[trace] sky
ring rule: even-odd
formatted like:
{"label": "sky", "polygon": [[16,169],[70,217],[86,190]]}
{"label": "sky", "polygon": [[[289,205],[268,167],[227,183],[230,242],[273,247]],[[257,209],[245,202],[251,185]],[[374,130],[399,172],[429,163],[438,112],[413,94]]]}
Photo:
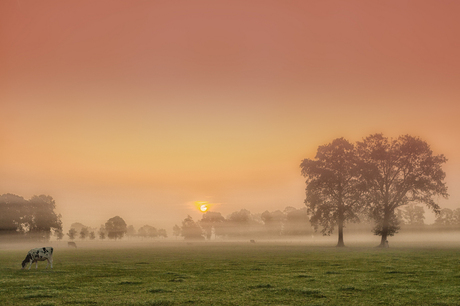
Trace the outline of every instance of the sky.
{"label": "sky", "polygon": [[53,1],[7,0],[0,2],[0,194],[13,193],[27,198],[40,194],[52,195],[66,229],[74,222],[97,227],[116,215],[137,227],[147,224],[168,229],[190,215],[196,220],[202,217],[193,201],[206,201],[212,204],[210,209],[226,215],[244,208],[256,213],[292,207],[304,208],[305,182],[300,173],[300,162],[305,158],[314,158],[317,148],[341,136],[354,143],[375,132],[389,137],[410,134],[428,142],[435,154],[444,154],[449,160],[444,167],[450,198],[438,200],[442,207],[460,208],[460,55],[460,1],[306,1],[234,0],[230,1],[80,0]]}

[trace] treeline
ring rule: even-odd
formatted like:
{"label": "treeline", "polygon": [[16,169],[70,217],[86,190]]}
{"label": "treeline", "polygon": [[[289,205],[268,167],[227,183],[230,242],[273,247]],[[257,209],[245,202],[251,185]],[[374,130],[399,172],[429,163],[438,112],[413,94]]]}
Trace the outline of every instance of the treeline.
{"label": "treeline", "polygon": [[182,222],[181,226],[176,224],[173,228],[173,236],[188,239],[211,239],[216,237],[223,238],[256,237],[277,237],[299,235],[310,235],[314,232],[309,222],[309,217],[306,208],[297,209],[292,207],[286,207],[283,211],[277,210],[272,212],[266,211],[260,214],[253,214],[248,210],[244,209],[232,213],[225,218],[220,212],[205,212],[200,220],[194,221],[192,217],[188,216]]}
{"label": "treeline", "polygon": [[16,241],[19,240],[30,239],[47,241],[53,233],[62,232],[62,228],[61,215],[56,214],[55,209],[55,200],[50,196],[44,195],[34,196],[28,200],[20,196],[12,194],[4,194],[0,196],[0,239],[12,238]]}
{"label": "treeline", "polygon": [[[125,221],[120,216],[116,216],[112,218],[98,228],[93,228],[86,226],[81,223],[73,223],[66,235],[72,241],[76,239],[85,240],[95,240],[96,238],[100,240],[109,239],[117,240],[126,236],[130,238],[136,237],[141,238],[167,238],[167,230],[160,228],[158,229],[150,225],[145,225],[136,230],[134,226],[132,225],[127,226]],[[58,240],[63,238],[62,237],[57,237]]]}

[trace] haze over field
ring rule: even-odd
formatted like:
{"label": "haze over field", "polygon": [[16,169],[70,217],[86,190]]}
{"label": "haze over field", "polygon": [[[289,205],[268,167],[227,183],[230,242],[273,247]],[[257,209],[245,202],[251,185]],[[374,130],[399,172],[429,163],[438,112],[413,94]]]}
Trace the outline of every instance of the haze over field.
{"label": "haze over field", "polygon": [[41,1],[8,0],[0,2],[0,110],[0,194],[11,193],[29,198],[37,194],[48,194],[54,198],[65,228],[75,221],[95,228],[117,214],[136,227],[148,224],[169,229],[189,215],[197,219],[202,216],[194,201],[211,202],[210,210],[226,215],[244,208],[254,213],[288,207],[304,208],[305,184],[299,166],[303,158],[314,158],[317,147],[341,136],[353,142],[376,132],[392,138],[407,134],[420,137],[430,144],[435,154],[445,154],[449,161],[444,166],[450,199],[440,201],[441,207],[460,208],[460,102],[460,3],[455,1],[384,1],[173,1]]}

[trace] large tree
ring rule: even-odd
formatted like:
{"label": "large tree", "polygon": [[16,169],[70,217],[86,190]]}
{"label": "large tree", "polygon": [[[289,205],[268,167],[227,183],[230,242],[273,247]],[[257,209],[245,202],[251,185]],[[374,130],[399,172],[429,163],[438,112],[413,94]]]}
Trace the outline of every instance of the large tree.
{"label": "large tree", "polygon": [[52,231],[62,231],[61,215],[55,214],[55,200],[50,196],[42,195],[38,196],[34,196],[28,201],[19,196],[11,194],[5,194],[0,196],[0,234],[10,234],[21,235],[40,240],[49,240]]}
{"label": "large tree", "polygon": [[354,145],[343,138],[338,138],[328,144],[318,147],[315,159],[304,159],[300,165],[302,174],[306,179],[306,198],[305,203],[311,216],[310,220],[316,231],[320,225],[322,228],[321,232],[325,235],[330,235],[336,226],[338,229],[338,247],[344,247],[343,230],[346,222],[355,222],[359,221],[357,214],[361,207],[360,203],[361,195],[363,192],[361,181],[359,179],[359,165],[355,150]]}
{"label": "large tree", "polygon": [[442,155],[434,155],[428,144],[419,138],[407,135],[401,136],[396,139],[389,139],[380,134],[374,134],[357,143],[357,152],[363,164],[362,178],[366,183],[367,192],[366,199],[369,206],[370,215],[375,221],[374,233],[381,236],[380,246],[385,247],[388,236],[394,235],[398,229],[398,224],[395,212],[397,208],[412,202],[424,204],[436,214],[440,212],[440,206],[432,199],[436,196],[448,197],[446,185],[444,181],[445,174],[441,166],[448,160]]}

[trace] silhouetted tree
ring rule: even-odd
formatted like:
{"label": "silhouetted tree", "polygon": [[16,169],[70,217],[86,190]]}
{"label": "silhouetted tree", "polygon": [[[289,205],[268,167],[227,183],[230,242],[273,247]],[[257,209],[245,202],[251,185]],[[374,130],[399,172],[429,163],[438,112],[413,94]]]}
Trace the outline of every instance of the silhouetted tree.
{"label": "silhouetted tree", "polygon": [[398,229],[397,220],[395,210],[400,207],[412,202],[424,204],[436,214],[440,211],[439,205],[433,200],[434,196],[448,197],[447,188],[444,180],[445,174],[441,166],[448,160],[442,155],[434,155],[426,142],[418,138],[407,135],[390,140],[381,134],[373,134],[357,144],[358,153],[361,160],[364,164],[362,174],[367,186],[366,200],[369,205],[370,214],[376,225],[373,231],[377,235],[381,236],[380,246],[385,247],[388,236],[394,235]]}
{"label": "silhouetted tree", "polygon": [[121,239],[127,231],[127,226],[125,222],[121,217],[117,216],[114,217],[109,219],[105,224],[105,229],[107,233],[108,238],[111,239]]}
{"label": "silhouetted tree", "polygon": [[312,232],[312,228],[309,222],[309,217],[308,213],[307,208],[297,209],[290,207],[284,210],[286,215],[286,219],[284,224],[283,233],[285,235],[304,235],[308,233]]}
{"label": "silhouetted tree", "polygon": [[104,240],[106,237],[106,231],[104,225],[101,225],[98,231],[98,233],[99,239]]}
{"label": "silhouetted tree", "polygon": [[49,240],[51,233],[57,230],[62,229],[61,216],[55,213],[55,203],[52,197],[43,195],[38,196],[34,196],[28,201],[19,196],[11,194],[5,194],[0,196],[0,235],[26,235],[32,238],[42,240]]}
{"label": "silhouetted tree", "polygon": [[235,236],[253,236],[262,232],[263,225],[259,222],[256,219],[249,211],[245,209],[241,209],[240,211],[234,212],[227,216],[226,221],[222,225],[220,231],[222,235]]}
{"label": "silhouetted tree", "polygon": [[158,230],[154,227],[149,225],[145,225],[138,230],[138,235],[142,237],[146,237],[153,238],[158,237]]}
{"label": "silhouetted tree", "polygon": [[67,234],[67,236],[68,236],[70,240],[74,240],[77,234],[77,230],[74,228],[70,228]]}
{"label": "silhouetted tree", "polygon": [[454,212],[452,209],[446,208],[442,208],[439,213],[436,217],[434,224],[438,226],[447,226],[447,227],[455,224],[454,219]]}
{"label": "silhouetted tree", "polygon": [[54,199],[51,196],[42,195],[38,196],[34,196],[29,200],[31,211],[31,217],[28,221],[29,225],[29,233],[34,236],[41,240],[49,240],[52,230],[58,229],[62,228],[62,224],[60,219],[62,215],[57,215],[54,211],[56,207]]}
{"label": "silhouetted tree", "polygon": [[92,230],[89,234],[89,236],[90,240],[94,240],[96,237],[94,230],[93,232]]}
{"label": "silhouetted tree", "polygon": [[272,212],[266,211],[261,214],[261,218],[264,223],[264,226],[267,234],[277,236],[281,235],[283,229],[283,225],[286,217],[284,213],[279,210]]}
{"label": "silhouetted tree", "polygon": [[306,177],[306,198],[305,203],[311,216],[310,220],[316,231],[320,225],[322,228],[321,232],[325,235],[330,235],[335,227],[338,226],[338,247],[344,247],[343,230],[346,222],[359,222],[357,214],[360,210],[362,206],[360,201],[364,190],[361,182],[359,179],[359,162],[357,158],[354,146],[343,138],[339,138],[332,141],[332,143],[318,147],[315,160],[308,159],[304,159],[300,165],[302,175]]}
{"label": "silhouetted tree", "polygon": [[401,211],[401,218],[403,223],[407,225],[413,226],[417,226],[424,225],[424,218],[425,220],[424,213],[424,208],[421,206],[419,206],[414,203],[410,203],[402,208],[400,211]]}
{"label": "silhouetted tree", "polygon": [[83,240],[87,238],[89,234],[89,230],[88,227],[83,227],[80,232],[80,239],[82,239]]}
{"label": "silhouetted tree", "polygon": [[60,229],[58,229],[54,231],[54,234],[57,240],[62,240],[63,236],[64,238],[64,232],[63,234],[62,228]]}
{"label": "silhouetted tree", "polygon": [[160,237],[167,238],[167,231],[164,229],[158,229],[158,236]]}
{"label": "silhouetted tree", "polygon": [[212,212],[208,211],[202,215],[202,219],[199,222],[199,224],[203,230],[207,239],[211,239],[211,238],[213,231],[216,232],[216,228],[218,228],[221,223],[225,221],[225,218],[218,212]]}
{"label": "silhouetted tree", "polygon": [[127,228],[127,235],[128,237],[132,237],[136,236],[137,232],[135,229],[133,225],[129,225]]}
{"label": "silhouetted tree", "polygon": [[184,219],[182,223],[181,231],[181,235],[186,239],[200,240],[204,239],[201,227],[194,221],[190,215],[189,215]]}
{"label": "silhouetted tree", "polygon": [[10,194],[4,194],[0,196],[0,235],[13,235],[22,234],[27,231],[26,224],[30,218],[28,215],[27,210],[28,202],[22,197],[16,195]]}
{"label": "silhouetted tree", "polygon": [[173,231],[173,236],[175,236],[177,240],[177,237],[181,236],[181,228],[176,224],[175,226],[174,224]]}

